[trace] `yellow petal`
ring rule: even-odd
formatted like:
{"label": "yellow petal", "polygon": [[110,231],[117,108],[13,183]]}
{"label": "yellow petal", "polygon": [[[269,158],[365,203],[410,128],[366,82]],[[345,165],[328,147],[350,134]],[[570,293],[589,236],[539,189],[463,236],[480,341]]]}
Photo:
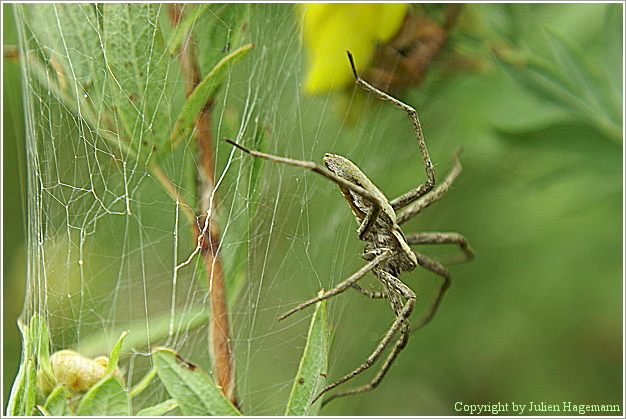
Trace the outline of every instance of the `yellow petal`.
{"label": "yellow petal", "polygon": [[302,33],[307,52],[307,76],[304,87],[307,93],[315,94],[341,88],[346,84],[351,82],[353,77],[345,50],[350,50],[353,54],[357,68],[364,68],[369,64],[374,52],[374,47],[377,42],[386,42],[397,33],[407,12],[408,4],[367,3],[363,4],[308,3],[297,6],[302,20]]}

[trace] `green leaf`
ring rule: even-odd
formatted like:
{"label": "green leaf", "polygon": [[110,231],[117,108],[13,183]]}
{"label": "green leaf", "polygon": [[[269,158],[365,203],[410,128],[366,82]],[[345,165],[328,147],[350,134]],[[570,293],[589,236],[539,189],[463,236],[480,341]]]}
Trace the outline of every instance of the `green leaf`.
{"label": "green leaf", "polygon": [[240,47],[247,27],[246,23],[249,19],[250,15],[250,4],[246,3],[231,3],[225,4],[215,3],[209,5],[202,10],[202,15],[199,20],[195,23],[196,30],[194,30],[199,47],[197,51],[198,59],[202,73],[205,74],[217,65],[219,61],[223,59],[226,54],[232,50]]}
{"label": "green leaf", "polygon": [[114,376],[108,376],[93,386],[84,396],[77,411],[77,415],[86,416],[130,416],[130,399],[128,393],[119,379]]}
{"label": "green leaf", "polygon": [[27,361],[22,363],[16,379],[13,386],[7,409],[7,414],[13,416],[24,416],[31,415],[37,399],[37,370],[33,359],[27,359]]}
{"label": "green leaf", "polygon": [[50,362],[50,354],[49,333],[47,325],[44,319],[37,313],[32,316],[29,329],[31,336],[30,340],[34,346],[34,350],[36,351],[36,356],[38,368],[42,370],[48,377],[51,383],[55,384],[55,381]]}
{"label": "green leaf", "polygon": [[113,373],[117,365],[121,348],[125,338],[128,335],[129,331],[124,331],[112,349],[109,358],[105,371],[105,375]]}
{"label": "green leaf", "polygon": [[144,3],[105,3],[103,7],[103,17],[104,39],[107,62],[107,66],[110,72],[111,89],[121,125],[117,127],[117,131],[123,139],[129,142],[132,149],[145,158],[152,150],[153,145],[158,150],[163,148],[167,134],[171,131],[170,106],[170,86],[168,75],[171,58],[165,49],[162,34],[158,24],[159,5]]}
{"label": "green leaf", "polygon": [[[321,407],[321,400],[317,400],[314,405],[311,405],[311,401],[318,393],[324,385],[326,380],[322,374],[325,374],[327,370],[328,348],[329,341],[327,329],[327,320],[326,299],[315,304],[316,308],[312,318],[305,348],[292,389],[285,414],[289,416],[296,415],[300,416],[305,415],[316,415]],[[322,289],[318,295],[324,294]]]}
{"label": "green leaf", "polygon": [[136,416],[161,416],[166,413],[178,407],[178,403],[175,399],[171,399],[156,405],[141,410],[137,412]]}
{"label": "green leaf", "polygon": [[23,405],[24,395],[26,383],[26,371],[27,363],[22,362],[19,368],[18,373],[13,383],[7,406],[6,412],[7,416],[23,416]]}
{"label": "green leaf", "polygon": [[205,4],[186,4],[184,8],[185,13],[182,18],[174,28],[167,41],[167,48],[170,55],[174,55],[178,53],[178,50],[188,32],[197,22],[198,17],[202,12],[204,8],[209,7]]}
{"label": "green leaf", "polygon": [[95,109],[102,109],[101,103],[104,79],[101,75],[104,64],[104,58],[99,31],[99,25],[94,4],[66,3],[41,3],[29,5],[27,9],[28,20],[32,23],[29,27],[35,35],[37,42],[45,53],[53,68],[50,74],[52,80],[57,80],[57,84],[69,93],[68,97],[79,105],[86,93]]}
{"label": "green leaf", "polygon": [[60,385],[53,390],[47,398],[43,408],[49,415],[54,416],[66,416],[71,414],[71,408],[69,402],[71,395],[69,389],[64,385]]}
{"label": "green leaf", "polygon": [[204,416],[209,415],[225,416],[242,415],[237,409],[222,393],[220,389],[207,374],[199,367],[185,361],[171,349],[158,347],[154,349],[152,357],[160,379],[171,396],[179,403],[179,407],[184,415]]}
{"label": "green leaf", "polygon": [[178,143],[178,139],[187,132],[191,130],[193,123],[200,112],[210,98],[214,96],[217,91],[220,87],[230,67],[248,54],[254,44],[246,44],[232,52],[221,60],[217,64],[196,87],[193,92],[187,99],[179,116],[178,116],[176,125],[170,137],[170,142],[174,145]]}
{"label": "green leaf", "polygon": [[554,103],[572,114],[577,120],[587,125],[617,145],[622,144],[621,107],[617,92],[612,89],[608,75],[596,64],[591,62],[581,47],[555,30],[544,28],[541,37],[531,49],[522,52],[506,51],[499,51],[498,56],[505,65],[505,70],[517,81],[537,96]]}
{"label": "green leaf", "polygon": [[552,50],[552,55],[564,73],[566,82],[564,84],[577,94],[577,98],[601,117],[606,117],[612,123],[620,126],[622,118],[622,108],[617,91],[612,90],[608,75],[594,62],[590,60],[587,53],[576,43],[561,33],[553,29],[546,27],[545,32],[546,41]]}
{"label": "green leaf", "polygon": [[22,400],[22,411],[21,415],[32,415],[33,409],[37,401],[37,370],[34,359],[29,359],[27,363],[26,370],[26,381],[24,386],[24,390]]}
{"label": "green leaf", "polygon": [[18,322],[18,326],[22,336],[22,357],[18,372],[13,384],[8,402],[6,411],[8,416],[21,416],[25,415],[24,410],[24,404],[27,379],[27,372],[30,349],[32,346],[30,339],[29,327],[20,320]]}
{"label": "green leaf", "polygon": [[14,382],[10,397],[7,406],[7,414],[17,416],[32,415],[34,406],[37,402],[38,390],[38,370],[37,365],[42,370],[42,374],[49,375],[49,382],[53,383],[54,379],[50,365],[49,342],[49,337],[47,325],[45,321],[39,314],[35,313],[31,318],[28,326],[19,321],[18,325],[22,334],[22,359],[18,374]]}

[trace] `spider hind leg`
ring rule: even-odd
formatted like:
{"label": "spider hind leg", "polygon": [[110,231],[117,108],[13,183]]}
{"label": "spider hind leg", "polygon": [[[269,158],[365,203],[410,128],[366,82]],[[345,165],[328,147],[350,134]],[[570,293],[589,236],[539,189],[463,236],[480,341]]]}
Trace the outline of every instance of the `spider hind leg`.
{"label": "spider hind leg", "polygon": [[[377,361],[399,331],[400,335],[381,368],[372,381],[365,385],[344,391],[338,392],[325,399],[322,404],[323,406],[335,398],[361,393],[375,389],[380,383],[401,351],[405,348],[411,333],[408,318],[412,312],[416,302],[417,297],[411,289],[392,275],[377,268],[374,272],[388,290],[389,298],[396,313],[396,319],[379,344],[363,364],[348,374],[323,389],[315,398],[312,403],[328,391],[349,380],[369,368]],[[405,298],[406,302],[402,304],[399,297]]]}

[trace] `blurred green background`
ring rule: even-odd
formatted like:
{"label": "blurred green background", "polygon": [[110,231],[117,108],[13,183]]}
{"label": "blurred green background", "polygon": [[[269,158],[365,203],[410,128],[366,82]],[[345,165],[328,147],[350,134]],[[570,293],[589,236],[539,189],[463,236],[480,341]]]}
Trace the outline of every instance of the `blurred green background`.
{"label": "blurred green background", "polygon": [[[3,412],[20,362],[21,340],[16,321],[22,309],[25,286],[25,208],[26,204],[24,168],[24,123],[18,62],[3,58],[3,137],[2,144],[4,156],[3,161],[3,256],[2,268],[3,272]],[[16,45],[17,39],[15,32],[11,6],[3,3],[3,37],[4,45]]]}
{"label": "blurred green background", "polygon": [[[623,396],[623,147],[621,135],[622,81],[622,4],[475,4],[467,6],[444,54],[472,57],[480,66],[446,74],[437,60],[422,87],[406,91],[400,98],[417,109],[439,180],[448,171],[452,154],[461,146],[464,171],[444,198],[403,227],[404,231],[457,231],[467,237],[477,253],[474,261],[450,267],[454,281],[431,325],[415,333],[378,390],[334,401],[321,412],[330,415],[456,415],[455,404],[535,403],[620,404]],[[317,175],[266,162],[258,198],[257,220],[249,251],[248,286],[233,308],[234,338],[241,397],[247,414],[281,414],[305,339],[309,313],[299,313],[279,324],[274,319],[297,303],[315,295],[321,286],[327,289],[359,268],[362,243],[355,238],[355,223],[335,185]],[[227,91],[215,112],[224,123],[216,137],[228,130],[229,110],[243,110],[254,97],[253,115],[264,120],[271,129],[267,152],[319,162],[326,151],[350,157],[390,199],[423,182],[423,170],[407,114],[373,98],[364,98],[352,88],[328,96],[308,97],[300,91],[306,68],[296,17],[289,5],[253,5],[248,37],[257,47],[232,73]],[[14,322],[22,308],[25,271],[24,233],[23,130],[17,65],[5,59],[4,90],[4,257],[4,402],[19,363],[19,338]],[[335,336],[329,359],[329,379],[337,378],[363,363],[393,319],[389,305],[348,291],[328,302]],[[593,85],[582,70],[572,82],[594,99],[584,118],[566,89],[555,95],[524,68],[498,62],[491,47],[508,48],[546,57],[545,50],[556,51],[566,58],[556,64],[565,79],[578,71],[581,60],[572,59],[541,30],[546,25],[581,47],[587,64],[607,83]],[[418,312],[430,298],[438,277],[419,269],[401,278],[419,294]],[[620,107],[618,138],[600,122],[614,118],[601,112],[612,101]],[[226,202],[235,193],[237,173],[230,169],[220,192]],[[10,11],[5,4],[4,45],[14,43]],[[230,146],[218,144],[219,174],[230,155]],[[427,246],[418,250],[433,256],[444,256],[457,250]],[[370,371],[344,387],[368,382]],[[249,165],[251,157],[234,153],[235,158]],[[356,103],[346,115],[346,103],[352,100]],[[368,278],[362,284],[374,287],[374,280]]]}

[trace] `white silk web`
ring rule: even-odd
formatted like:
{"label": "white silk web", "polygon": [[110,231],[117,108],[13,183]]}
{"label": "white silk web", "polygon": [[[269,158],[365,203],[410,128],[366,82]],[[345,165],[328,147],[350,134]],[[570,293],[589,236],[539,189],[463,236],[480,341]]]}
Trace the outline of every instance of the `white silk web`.
{"label": "white silk web", "polygon": [[[168,345],[190,361],[211,370],[207,345],[210,303],[200,246],[194,238],[188,214],[197,212],[197,149],[186,132],[170,152],[158,143],[167,139],[185,100],[178,51],[169,49],[175,37],[165,4],[144,11],[150,24],[134,27],[148,32],[141,62],[128,62],[146,73],[134,73],[139,80],[124,79],[124,64],[111,54],[140,49],[107,24],[107,10],[92,5],[19,5],[17,16],[24,28],[23,51],[25,75],[29,185],[29,244],[28,289],[22,321],[36,312],[44,317],[50,328],[52,351],[71,348],[89,357],[107,354],[123,330],[130,330],[120,364],[129,384],[147,372],[151,346]],[[354,92],[348,89],[343,102],[330,96],[311,97],[302,93],[305,60],[297,15],[289,4],[252,5],[241,43],[255,43],[251,51],[228,72],[216,96],[211,116],[215,152],[214,193],[208,196],[215,207],[229,308],[230,332],[236,369],[238,397],[246,414],[281,414],[302,352],[310,313],[300,312],[279,323],[276,318],[294,306],[343,279],[360,267],[361,244],[356,238],[356,224],[335,185],[317,175],[277,163],[257,161],[218,139],[226,137],[250,147],[262,147],[269,153],[320,162],[325,151],[346,155],[393,197],[417,185],[423,173],[406,115],[385,104],[346,113]],[[334,341],[329,363],[329,377],[336,378],[362,363],[394,318],[386,303],[367,300],[348,292],[330,302]],[[129,112],[119,97],[130,82],[139,84],[151,102],[126,94],[124,100],[137,105]],[[135,410],[163,399],[163,389],[156,384],[134,403]],[[206,30],[207,16],[181,22],[195,31]],[[219,22],[233,33],[240,30],[223,19]],[[109,69],[98,65],[115,58]],[[366,278],[365,285],[375,287],[375,280]],[[411,174],[398,172],[398,162]],[[119,42],[116,51],[104,47]]]}

